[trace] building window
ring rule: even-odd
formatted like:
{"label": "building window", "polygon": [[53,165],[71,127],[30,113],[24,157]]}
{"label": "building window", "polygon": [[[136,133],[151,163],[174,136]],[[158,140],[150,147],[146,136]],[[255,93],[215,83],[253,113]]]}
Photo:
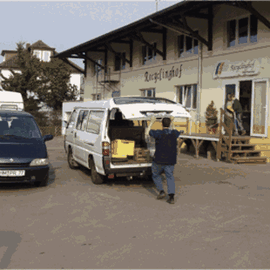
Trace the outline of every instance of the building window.
{"label": "building window", "polygon": [[102,59],[98,59],[97,61],[96,59],[95,69],[95,73],[97,76],[98,77],[102,72],[102,67],[101,69],[102,63]]}
{"label": "building window", "polygon": [[178,102],[188,109],[196,109],[197,107],[197,85],[195,84],[192,85],[178,86],[177,89]]}
{"label": "building window", "polygon": [[149,89],[142,89],[141,92],[141,96],[146,97],[155,97],[155,89],[153,88]]}
{"label": "building window", "polygon": [[41,59],[41,51],[36,50],[35,49],[33,53],[35,57],[36,56],[40,61]]}
{"label": "building window", "polygon": [[228,47],[232,47],[238,44],[252,43],[257,42],[258,21],[256,17],[253,14],[249,17],[242,18],[238,20],[232,20],[227,22],[227,45]]}
{"label": "building window", "polygon": [[[126,57],[126,53],[120,53],[120,55],[118,54],[115,55],[115,71],[124,70],[126,66],[126,60],[125,62]],[[121,54],[121,58],[120,56]]]}
{"label": "building window", "polygon": [[[147,46],[143,46],[142,49],[143,65],[147,63],[147,62],[151,62],[156,59],[156,50],[153,49]],[[156,43],[153,43],[153,47],[156,49],[157,45]]]}
{"label": "building window", "polygon": [[101,100],[101,94],[99,93],[97,94],[92,94],[93,98],[93,100]]}
{"label": "building window", "polygon": [[50,61],[50,57],[51,53],[48,51],[44,51],[43,54],[43,61],[49,62]]}
{"label": "building window", "polygon": [[[181,35],[179,36],[178,37],[178,57],[184,56],[185,55],[194,54],[198,54],[198,40],[185,35]],[[195,32],[198,33],[198,31]]]}

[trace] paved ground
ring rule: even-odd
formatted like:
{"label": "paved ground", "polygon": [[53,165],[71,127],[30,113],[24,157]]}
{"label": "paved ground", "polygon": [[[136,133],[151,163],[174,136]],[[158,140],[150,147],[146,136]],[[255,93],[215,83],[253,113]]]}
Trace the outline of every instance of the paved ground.
{"label": "paved ground", "polygon": [[0,213],[0,268],[78,268],[164,268],[269,268],[270,215],[270,184],[269,179],[270,165],[237,165],[212,161],[204,158],[194,159],[191,155],[180,154],[175,171],[176,185],[176,205],[170,205],[165,201],[157,201],[154,184],[142,180],[130,181],[119,179],[100,186],[93,185],[88,170],[70,170],[67,165],[62,138],[57,138],[47,143],[51,165],[50,184],[43,188],[35,188],[28,185],[0,185],[1,200]]}

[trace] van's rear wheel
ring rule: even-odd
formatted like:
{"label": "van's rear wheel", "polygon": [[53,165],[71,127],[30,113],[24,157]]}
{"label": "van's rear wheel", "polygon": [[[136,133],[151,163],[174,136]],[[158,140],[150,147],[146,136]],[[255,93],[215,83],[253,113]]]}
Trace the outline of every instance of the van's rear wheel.
{"label": "van's rear wheel", "polygon": [[71,147],[68,151],[68,155],[67,160],[68,158],[68,164],[71,169],[77,169],[79,167],[77,162],[74,160],[73,155],[73,154]]}
{"label": "van's rear wheel", "polygon": [[104,182],[105,178],[105,177],[97,172],[95,166],[94,162],[91,158],[89,161],[89,163],[91,171],[91,178],[93,183],[96,184],[102,184]]}

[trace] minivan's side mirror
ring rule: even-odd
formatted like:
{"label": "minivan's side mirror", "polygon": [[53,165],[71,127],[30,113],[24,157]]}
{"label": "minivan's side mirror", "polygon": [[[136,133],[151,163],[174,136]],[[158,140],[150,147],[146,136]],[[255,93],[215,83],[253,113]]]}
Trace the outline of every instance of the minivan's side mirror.
{"label": "minivan's side mirror", "polygon": [[53,139],[53,135],[44,135],[43,138],[44,142],[47,141],[52,140]]}

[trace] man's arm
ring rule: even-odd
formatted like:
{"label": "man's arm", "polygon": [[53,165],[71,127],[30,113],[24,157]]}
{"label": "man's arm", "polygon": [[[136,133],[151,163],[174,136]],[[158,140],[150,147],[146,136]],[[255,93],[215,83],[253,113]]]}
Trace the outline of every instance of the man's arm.
{"label": "man's arm", "polygon": [[145,137],[146,141],[147,141],[150,135],[149,134],[149,133],[151,129],[151,128],[156,120],[156,117],[153,115],[152,114],[151,120],[148,127],[147,128],[145,132]]}
{"label": "man's arm", "polygon": [[232,106],[233,104],[232,105],[228,104],[226,107],[228,110],[234,113],[234,110]]}
{"label": "man's arm", "polygon": [[172,116],[170,116],[171,121],[170,128],[171,129],[175,129],[174,121],[174,117]]}

